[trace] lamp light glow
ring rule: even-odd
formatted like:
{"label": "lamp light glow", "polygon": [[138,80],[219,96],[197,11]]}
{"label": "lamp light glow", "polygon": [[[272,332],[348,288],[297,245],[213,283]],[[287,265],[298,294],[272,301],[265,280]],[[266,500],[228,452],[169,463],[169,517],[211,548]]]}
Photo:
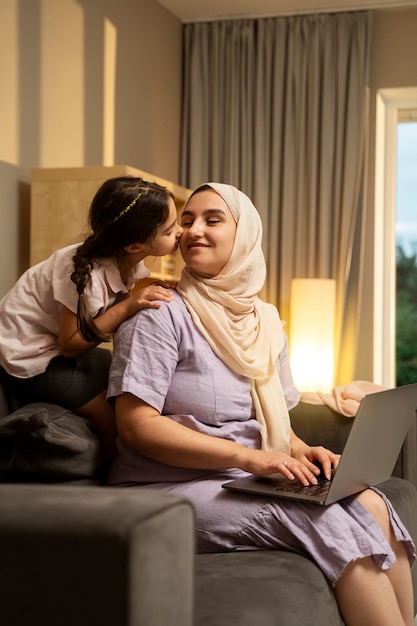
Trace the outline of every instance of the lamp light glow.
{"label": "lamp light glow", "polygon": [[290,354],[290,363],[295,384],[301,392],[328,392],[332,389],[334,382],[334,346],[335,322],[336,281],[332,279],[297,279],[292,279],[290,305],[291,309],[290,320],[290,336],[289,340]]}

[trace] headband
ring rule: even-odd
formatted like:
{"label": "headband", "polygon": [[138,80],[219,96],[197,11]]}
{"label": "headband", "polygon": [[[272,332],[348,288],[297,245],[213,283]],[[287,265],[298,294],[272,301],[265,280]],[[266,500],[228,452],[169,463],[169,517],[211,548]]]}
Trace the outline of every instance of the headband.
{"label": "headband", "polygon": [[136,203],[139,199],[142,193],[143,192],[139,192],[138,194],[130,204],[124,209],[110,222],[111,224],[117,221],[131,209]]}

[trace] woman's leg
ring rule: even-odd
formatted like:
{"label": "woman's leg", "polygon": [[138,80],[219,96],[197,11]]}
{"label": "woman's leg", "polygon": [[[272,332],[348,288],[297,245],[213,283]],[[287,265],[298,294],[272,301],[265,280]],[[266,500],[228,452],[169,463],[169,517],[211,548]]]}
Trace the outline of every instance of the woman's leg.
{"label": "woman's leg", "polygon": [[412,626],[413,620],[406,621],[403,616],[391,583],[386,573],[377,566],[370,556],[353,562],[349,564],[335,585],[335,594],[342,617],[347,626]]}
{"label": "woman's leg", "polygon": [[387,570],[382,570],[371,557],[360,559],[349,564],[335,586],[335,593],[343,619],[348,626],[359,626],[363,625],[374,626],[414,626],[414,611],[413,592],[410,567],[408,559],[403,545],[395,539],[391,526],[388,510],[382,498],[371,490],[366,490],[356,497],[364,505],[379,524],[391,546],[397,558],[393,566]]}
{"label": "woman's leg", "polygon": [[410,566],[404,545],[396,540],[391,524],[387,507],[384,501],[378,494],[371,490],[367,490],[358,495],[358,499],[370,512],[374,517],[382,529],[396,556],[396,561],[393,566],[386,571],[388,577],[393,587],[394,592],[398,601],[400,609],[406,623],[414,624],[414,605],[413,590]]}

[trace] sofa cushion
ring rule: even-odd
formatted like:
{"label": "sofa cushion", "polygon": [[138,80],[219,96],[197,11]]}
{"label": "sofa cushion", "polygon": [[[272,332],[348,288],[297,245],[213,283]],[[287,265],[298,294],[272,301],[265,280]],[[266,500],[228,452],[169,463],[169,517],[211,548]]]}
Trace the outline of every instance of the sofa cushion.
{"label": "sofa cushion", "polygon": [[57,405],[41,403],[33,403],[18,409],[9,415],[0,418],[0,479],[4,482],[49,482],[88,479],[98,480],[103,470],[103,460],[99,441],[90,422]]}
{"label": "sofa cushion", "polygon": [[343,622],[340,616],[331,586],[322,573],[312,561],[296,553],[281,551],[240,551],[242,552],[196,555],[196,611],[195,622],[196,626],[229,626],[234,623],[243,626],[252,626],[256,624],[263,626],[341,626]]}

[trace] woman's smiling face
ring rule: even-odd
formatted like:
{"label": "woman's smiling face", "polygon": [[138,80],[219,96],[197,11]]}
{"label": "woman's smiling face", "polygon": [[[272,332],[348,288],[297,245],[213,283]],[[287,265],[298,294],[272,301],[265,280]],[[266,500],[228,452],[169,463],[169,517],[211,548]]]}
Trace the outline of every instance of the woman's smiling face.
{"label": "woman's smiling face", "polygon": [[213,190],[203,190],[196,193],[191,197],[182,214],[181,225],[184,229],[180,241],[181,254],[187,266],[200,273],[209,276],[215,276],[219,274],[229,260],[233,247],[236,231],[236,223],[226,203],[220,195]]}

